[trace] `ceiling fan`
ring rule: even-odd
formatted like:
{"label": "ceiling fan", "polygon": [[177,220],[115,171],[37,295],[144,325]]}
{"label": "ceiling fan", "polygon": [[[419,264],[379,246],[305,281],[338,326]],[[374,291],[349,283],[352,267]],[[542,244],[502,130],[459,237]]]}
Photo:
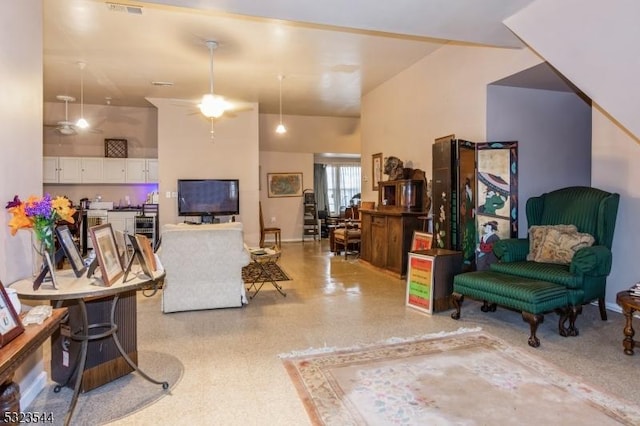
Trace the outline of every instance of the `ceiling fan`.
{"label": "ceiling fan", "polygon": [[54,125],[49,125],[45,124],[45,127],[55,127],[56,132],[64,136],[68,136],[78,134],[75,125],[68,118],[68,103],[76,101],[74,97],[66,95],[59,95],[55,98],[65,103],[65,118],[63,121],[59,121]]}
{"label": "ceiling fan", "polygon": [[68,115],[68,106],[69,102],[75,102],[76,98],[72,96],[66,95],[57,95],[56,99],[64,102],[65,106],[65,117],[63,121],[59,121],[55,124],[45,124],[44,127],[53,127],[57,133],[63,136],[70,136],[77,135],[79,129],[93,133],[102,133],[102,130],[95,128],[91,127],[87,129],[79,126],[78,124],[70,121]]}

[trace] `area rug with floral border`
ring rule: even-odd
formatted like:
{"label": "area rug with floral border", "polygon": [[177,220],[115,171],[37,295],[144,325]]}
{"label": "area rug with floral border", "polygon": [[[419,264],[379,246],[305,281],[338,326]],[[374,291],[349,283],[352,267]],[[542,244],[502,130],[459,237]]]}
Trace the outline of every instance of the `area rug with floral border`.
{"label": "area rug with floral border", "polygon": [[561,371],[556,367],[479,329],[461,329],[455,332],[440,333],[405,339],[391,339],[382,343],[342,349],[334,348],[311,349],[279,355],[296,387],[312,423],[316,425],[451,425],[511,424],[526,425],[555,424],[569,425],[609,424],[640,425],[640,409],[632,404],[607,394]]}

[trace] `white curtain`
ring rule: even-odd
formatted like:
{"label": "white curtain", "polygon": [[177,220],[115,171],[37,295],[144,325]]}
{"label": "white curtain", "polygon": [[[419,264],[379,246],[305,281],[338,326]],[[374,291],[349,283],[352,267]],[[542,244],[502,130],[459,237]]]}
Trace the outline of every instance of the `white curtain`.
{"label": "white curtain", "polygon": [[[338,215],[347,207],[359,201],[361,190],[361,166],[357,163],[342,163],[338,164],[329,164],[326,166],[327,186],[327,192],[329,204],[329,210],[331,215]],[[354,200],[355,195],[359,196]]]}

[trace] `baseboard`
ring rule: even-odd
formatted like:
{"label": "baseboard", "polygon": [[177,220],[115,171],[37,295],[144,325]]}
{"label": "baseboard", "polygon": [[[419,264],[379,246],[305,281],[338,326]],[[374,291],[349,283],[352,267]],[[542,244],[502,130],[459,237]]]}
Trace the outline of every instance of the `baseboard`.
{"label": "baseboard", "polygon": [[24,380],[19,384],[20,388],[20,406],[23,411],[28,408],[40,392],[45,388],[47,381],[47,374],[45,371],[41,371],[34,379],[28,381]]}
{"label": "baseboard", "polygon": [[[605,302],[605,307],[608,311],[609,310],[619,313],[622,313],[622,310],[620,306],[615,303],[613,303]],[[590,304],[597,306],[599,306],[598,305],[597,301],[595,301]]]}

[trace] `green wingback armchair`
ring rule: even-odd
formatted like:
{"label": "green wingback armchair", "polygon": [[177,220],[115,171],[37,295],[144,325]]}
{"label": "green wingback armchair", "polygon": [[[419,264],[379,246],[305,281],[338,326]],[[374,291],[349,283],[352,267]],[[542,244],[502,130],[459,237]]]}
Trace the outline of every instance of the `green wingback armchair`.
{"label": "green wingback armchair", "polygon": [[529,249],[529,239],[507,239],[495,243],[494,252],[500,261],[491,265],[491,270],[502,273],[515,275],[564,285],[568,290],[568,300],[573,318],[580,314],[583,305],[597,299],[602,321],[607,319],[604,302],[606,285],[606,279],[610,272],[612,263],[612,254],[611,249],[620,195],[589,187],[568,187],[530,198],[526,205],[526,214],[529,226],[538,225],[574,224],[580,233],[590,233],[596,240],[592,246],[578,249],[569,264],[541,263],[526,260]]}

